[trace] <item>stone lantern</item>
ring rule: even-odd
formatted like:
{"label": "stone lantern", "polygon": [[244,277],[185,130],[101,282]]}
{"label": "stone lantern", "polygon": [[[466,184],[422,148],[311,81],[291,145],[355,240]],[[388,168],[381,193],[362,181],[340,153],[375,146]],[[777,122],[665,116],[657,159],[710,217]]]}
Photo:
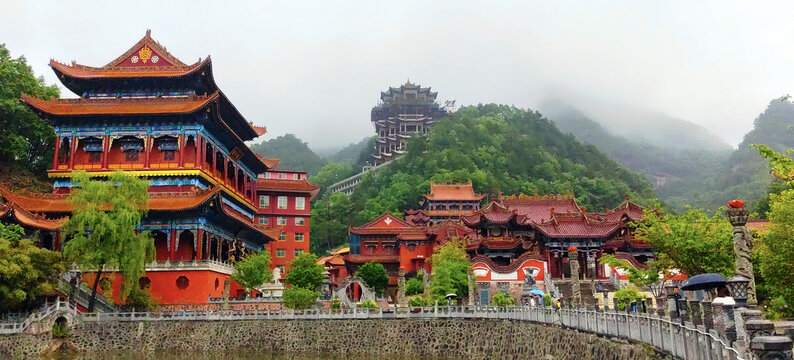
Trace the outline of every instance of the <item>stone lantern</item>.
{"label": "stone lantern", "polygon": [[730,292],[735,302],[737,307],[746,307],[748,303],[748,298],[750,279],[741,275],[737,275],[727,280],[726,286]]}

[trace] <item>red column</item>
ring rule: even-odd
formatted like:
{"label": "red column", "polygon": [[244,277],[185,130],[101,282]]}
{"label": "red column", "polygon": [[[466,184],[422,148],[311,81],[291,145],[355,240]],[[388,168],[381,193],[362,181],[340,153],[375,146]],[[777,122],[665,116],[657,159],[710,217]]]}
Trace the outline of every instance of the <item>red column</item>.
{"label": "red column", "polygon": [[204,154],[203,156],[204,147],[203,140],[199,134],[197,134],[194,141],[196,145],[196,168],[201,169],[203,168],[204,160]]}
{"label": "red column", "polygon": [[145,135],[144,138],[145,163],[144,166],[146,168],[150,168],[150,156],[151,152],[152,140],[150,135]]}
{"label": "red column", "polygon": [[184,165],[184,159],[185,139],[185,135],[181,133],[178,137],[178,167],[183,169]]}
{"label": "red column", "polygon": [[213,146],[212,151],[212,157],[210,173],[216,173],[217,163],[216,165],[217,155],[217,148],[216,150]]}
{"label": "red column", "polygon": [[60,144],[60,138],[61,137],[57,136],[55,137],[54,146],[55,146],[53,160],[52,170],[57,170],[59,154]]}
{"label": "red column", "polygon": [[169,252],[169,259],[174,262],[175,254],[175,248],[177,239],[176,236],[176,229],[171,229],[170,232],[170,236],[171,240]]}
{"label": "red column", "polygon": [[56,231],[55,234],[55,240],[54,247],[55,251],[61,251],[61,233],[60,231]]}
{"label": "red column", "polygon": [[199,228],[197,231],[197,240],[196,238],[197,244],[196,255],[194,259],[195,260],[201,260],[202,258],[203,237],[203,229]]}
{"label": "red column", "polygon": [[70,148],[69,165],[69,169],[74,169],[74,159],[78,141],[76,137],[71,137],[70,140]]}
{"label": "red column", "polygon": [[110,146],[110,137],[106,134],[103,138],[103,143],[102,164],[102,169],[107,169],[108,167],[109,150]]}

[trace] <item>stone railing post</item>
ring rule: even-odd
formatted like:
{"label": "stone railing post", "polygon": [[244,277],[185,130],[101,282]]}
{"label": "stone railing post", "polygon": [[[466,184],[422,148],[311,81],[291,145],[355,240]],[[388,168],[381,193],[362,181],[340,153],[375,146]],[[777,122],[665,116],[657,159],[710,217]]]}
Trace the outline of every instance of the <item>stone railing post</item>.
{"label": "stone railing post", "polygon": [[786,336],[758,336],[753,338],[751,343],[750,348],[756,359],[767,360],[785,360],[794,358],[792,351],[792,340]]}
{"label": "stone railing post", "polygon": [[747,321],[744,325],[747,337],[750,339],[753,339],[758,336],[773,336],[775,331],[774,325],[771,321],[767,320],[757,319],[752,319]]}
{"label": "stone railing post", "polygon": [[398,272],[398,284],[397,303],[401,306],[408,306],[408,300],[406,294],[406,290],[405,269],[400,268]]}
{"label": "stone railing post", "polygon": [[666,304],[666,300],[664,296],[660,296],[656,297],[656,312],[658,316],[658,317],[663,318],[665,317]]}
{"label": "stone railing post", "polygon": [[725,338],[732,342],[737,341],[737,333],[735,319],[735,309],[733,305],[728,305],[722,304],[722,311],[724,315],[724,319],[725,323],[724,332]]}
{"label": "stone railing post", "polygon": [[749,218],[749,212],[743,205],[740,207],[733,207],[729,206],[726,210],[726,215],[733,228],[733,236],[735,263],[736,274],[748,278],[750,281],[747,287],[747,305],[754,306],[758,304],[756,296],[755,282],[754,280],[753,265],[751,260],[752,240],[752,236],[746,225]]}
{"label": "stone railing post", "polygon": [[575,306],[580,306],[582,301],[581,290],[581,286],[579,278],[579,261],[578,250],[575,246],[571,246],[568,250],[568,260],[570,265],[571,277],[572,301]]}
{"label": "stone railing post", "polygon": [[619,311],[619,303],[618,299],[613,297],[613,311]]}
{"label": "stone railing post", "polygon": [[689,313],[688,315],[690,320],[695,326],[702,325],[702,321],[699,301],[695,300],[688,300],[688,305]]}
{"label": "stone railing post", "polygon": [[685,299],[677,299],[678,302],[680,314],[680,319],[682,323],[685,323],[689,321],[688,301]]}
{"label": "stone railing post", "polygon": [[746,346],[749,347],[750,342],[752,337],[748,332],[747,327],[747,323],[752,320],[762,320],[762,312],[759,310],[753,310],[745,308],[735,308],[734,320],[737,334],[736,339]]}
{"label": "stone railing post", "polygon": [[707,332],[709,330],[714,328],[713,312],[713,308],[711,302],[712,301],[704,300],[701,303],[702,320],[703,319],[702,323]]}

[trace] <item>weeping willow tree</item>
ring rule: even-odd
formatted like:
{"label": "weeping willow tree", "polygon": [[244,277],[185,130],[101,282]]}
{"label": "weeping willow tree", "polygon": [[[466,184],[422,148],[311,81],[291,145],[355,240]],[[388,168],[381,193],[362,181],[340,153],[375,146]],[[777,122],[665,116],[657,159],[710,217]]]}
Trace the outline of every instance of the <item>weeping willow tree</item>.
{"label": "weeping willow tree", "polygon": [[68,239],[64,248],[64,255],[66,259],[84,268],[97,271],[88,310],[93,312],[98,286],[105,266],[118,268],[123,277],[123,281],[119,297],[124,300],[145,270],[145,264],[154,258],[155,250],[153,242],[148,232],[136,232],[136,227],[146,214],[148,207],[148,182],[135,176],[119,171],[111,174],[106,181],[91,180],[86,172],[74,172],[71,179],[75,186],[69,197],[75,208],[65,227],[65,232]]}

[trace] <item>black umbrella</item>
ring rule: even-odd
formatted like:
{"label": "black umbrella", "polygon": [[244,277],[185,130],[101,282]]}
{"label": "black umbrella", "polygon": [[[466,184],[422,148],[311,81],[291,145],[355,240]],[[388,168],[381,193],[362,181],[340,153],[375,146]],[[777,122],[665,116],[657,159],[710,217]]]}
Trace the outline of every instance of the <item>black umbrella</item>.
{"label": "black umbrella", "polygon": [[680,289],[685,291],[704,290],[712,289],[721,287],[726,285],[727,279],[723,275],[715,273],[708,273],[706,274],[702,274],[696,275],[688,279],[684,284],[679,287]]}

